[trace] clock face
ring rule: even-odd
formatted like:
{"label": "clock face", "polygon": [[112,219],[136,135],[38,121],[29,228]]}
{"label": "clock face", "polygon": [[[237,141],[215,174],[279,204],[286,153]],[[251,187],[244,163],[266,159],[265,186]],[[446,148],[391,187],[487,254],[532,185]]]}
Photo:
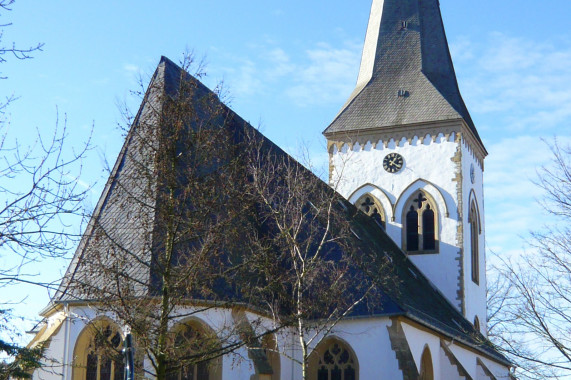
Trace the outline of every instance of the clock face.
{"label": "clock face", "polygon": [[383,167],[387,172],[391,173],[395,173],[402,169],[404,161],[403,157],[400,154],[396,153],[391,153],[386,156],[385,157],[383,161]]}
{"label": "clock face", "polygon": [[475,180],[475,171],[474,166],[475,165],[471,164],[470,169],[470,179],[472,184],[474,184]]}

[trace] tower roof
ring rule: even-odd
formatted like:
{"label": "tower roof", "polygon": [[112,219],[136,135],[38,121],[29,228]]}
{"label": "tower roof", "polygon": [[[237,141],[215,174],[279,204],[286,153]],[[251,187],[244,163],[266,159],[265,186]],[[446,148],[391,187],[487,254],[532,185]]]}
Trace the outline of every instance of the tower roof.
{"label": "tower roof", "polygon": [[466,123],[480,144],[482,143],[460,93],[444,29],[438,0],[373,0],[357,85],[350,97],[335,119],[324,132],[325,135],[341,132],[354,132],[412,124],[461,119]]}

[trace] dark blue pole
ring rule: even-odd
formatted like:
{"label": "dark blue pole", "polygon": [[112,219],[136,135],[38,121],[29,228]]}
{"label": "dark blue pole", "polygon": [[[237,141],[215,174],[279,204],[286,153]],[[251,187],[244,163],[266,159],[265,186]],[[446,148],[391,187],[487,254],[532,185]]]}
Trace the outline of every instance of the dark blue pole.
{"label": "dark blue pole", "polygon": [[125,361],[124,376],[124,380],[134,380],[134,348],[132,344],[132,337],[130,333],[128,333],[125,338],[124,345],[124,350],[123,350]]}

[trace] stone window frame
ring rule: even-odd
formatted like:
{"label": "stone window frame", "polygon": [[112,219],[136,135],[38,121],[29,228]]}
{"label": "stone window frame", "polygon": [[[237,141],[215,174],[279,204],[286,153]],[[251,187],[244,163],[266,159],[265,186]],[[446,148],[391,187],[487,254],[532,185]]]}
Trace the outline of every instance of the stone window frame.
{"label": "stone window frame", "polygon": [[[77,338],[74,349],[74,359],[73,364],[72,379],[77,380],[87,380],[88,372],[89,355],[94,354],[97,360],[95,376],[96,380],[104,380],[123,379],[124,366],[122,352],[124,337],[121,330],[117,324],[107,318],[99,318],[86,325]],[[103,359],[110,360],[109,376],[102,376],[101,372]],[[108,353],[116,354],[115,358],[109,357]],[[119,337],[119,342],[115,343],[112,341]]]}
{"label": "stone window frame", "polygon": [[481,232],[481,227],[479,217],[478,208],[476,200],[472,199],[470,203],[470,210],[468,220],[470,235],[471,279],[475,284],[479,285],[480,281],[480,264],[479,239]]}
{"label": "stone window frame", "polygon": [[[438,206],[431,194],[422,189],[415,189],[404,204],[402,211],[402,215],[401,219],[402,223],[402,248],[408,255],[431,254],[439,254],[440,228],[440,216]],[[418,250],[411,251],[407,246],[407,236],[408,230],[407,219],[407,215],[411,210],[411,206],[417,211],[418,246]],[[424,232],[423,213],[429,208],[434,214],[434,249],[424,249]],[[421,202],[422,206],[418,209],[418,197],[420,193],[425,199]],[[418,212],[419,209],[423,212]]]}
{"label": "stone window frame", "polygon": [[[339,367],[343,370],[341,373],[341,380],[350,380],[345,377],[346,374],[344,370],[349,368],[349,362],[354,370],[354,380],[359,380],[359,365],[357,356],[351,346],[343,340],[336,337],[330,337],[319,343],[315,350],[311,353],[309,363],[309,380],[318,380],[318,378],[320,367],[325,367],[328,371],[328,380],[332,379],[330,370],[335,369],[335,366]],[[346,363],[343,363],[340,367],[338,360],[344,352],[347,352],[349,356]],[[334,363],[325,363],[325,358],[324,357],[328,353],[333,357]],[[335,355],[334,352],[335,346],[339,347],[342,351]]]}
{"label": "stone window frame", "polygon": [[420,371],[419,380],[434,380],[434,372],[432,356],[428,345],[425,345],[421,358]]}
{"label": "stone window frame", "polygon": [[[354,203],[357,208],[364,213],[372,218],[374,214],[375,209],[380,217],[380,222],[382,229],[386,230],[387,223],[387,219],[385,210],[381,203],[375,196],[368,192],[359,197],[355,203]],[[370,198],[372,204],[365,206],[364,204],[367,198]]]}

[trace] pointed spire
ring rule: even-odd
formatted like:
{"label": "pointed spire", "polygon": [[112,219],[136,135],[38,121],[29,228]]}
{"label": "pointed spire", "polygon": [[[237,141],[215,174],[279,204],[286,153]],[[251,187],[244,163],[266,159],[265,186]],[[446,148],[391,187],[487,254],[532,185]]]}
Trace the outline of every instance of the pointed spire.
{"label": "pointed spire", "polygon": [[384,2],[384,0],[373,0],[373,2],[363,49],[359,74],[357,82],[357,87],[361,87],[367,84],[372,77],[375,64],[375,60],[377,49],[380,31],[381,20]]}
{"label": "pointed spire", "polygon": [[438,0],[373,0],[357,85],[349,99],[331,125],[323,133],[327,135],[339,132],[352,132],[411,124],[458,119],[463,119],[481,145],[478,134],[460,94],[445,34]]}

